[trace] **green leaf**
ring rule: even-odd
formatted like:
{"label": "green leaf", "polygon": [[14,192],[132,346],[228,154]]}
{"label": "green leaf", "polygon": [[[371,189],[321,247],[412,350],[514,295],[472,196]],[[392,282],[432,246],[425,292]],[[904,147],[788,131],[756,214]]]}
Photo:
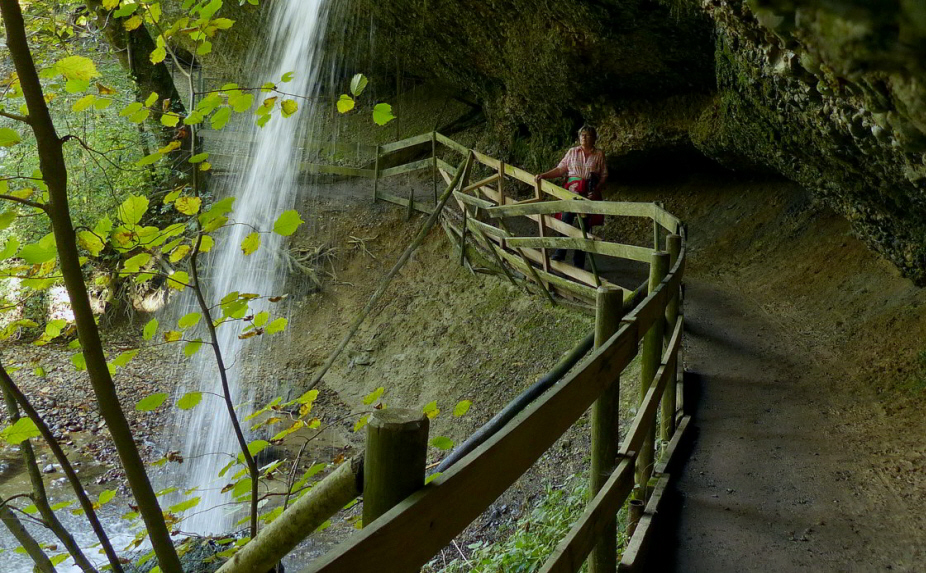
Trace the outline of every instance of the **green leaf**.
{"label": "green leaf", "polygon": [[253,322],[255,327],[259,328],[265,325],[269,321],[270,313],[266,311],[261,311],[254,317]]}
{"label": "green leaf", "polygon": [[179,114],[173,112],[163,113],[160,119],[161,124],[167,127],[176,127],[180,120]]}
{"label": "green leaf", "polygon": [[71,356],[71,361],[72,363],[78,371],[82,371],[86,370],[86,361],[82,353],[78,353]]}
{"label": "green leaf", "polygon": [[432,419],[436,417],[440,412],[440,410],[437,406],[437,401],[433,401],[424,406],[423,412],[428,418]]}
{"label": "green leaf", "polygon": [[304,222],[296,210],[288,210],[281,214],[275,223],[273,229],[274,232],[282,236],[291,236]]}
{"label": "green leaf", "polygon": [[431,445],[436,448],[445,451],[449,450],[454,447],[454,442],[448,438],[441,436],[437,436],[430,441]]}
{"label": "green leaf", "polygon": [[126,273],[134,273],[138,272],[151,261],[152,257],[151,253],[141,253],[126,260],[123,266]]}
{"label": "green leaf", "polygon": [[56,249],[54,245],[48,246],[43,246],[40,242],[24,246],[18,256],[29,264],[42,264],[55,259],[56,255]]}
{"label": "green leaf", "polygon": [[127,351],[120,354],[117,358],[112,361],[112,364],[118,367],[124,367],[138,354],[139,350],[135,350]]}
{"label": "green leaf", "polygon": [[298,109],[298,103],[294,100],[284,100],[281,105],[281,112],[283,117],[287,118],[295,114]]}
{"label": "green leaf", "polygon": [[69,80],[78,80],[87,81],[100,75],[91,59],[81,56],[70,56],[58,61],[54,67],[57,72]]}
{"label": "green leaf", "polygon": [[80,112],[84,111],[92,106],[96,100],[97,96],[93,94],[88,94],[77,101],[73,104],[72,109],[75,112]]}
{"label": "green leaf", "polygon": [[162,405],[169,395],[166,393],[155,393],[143,399],[136,404],[135,409],[136,411],[143,412],[153,411]]}
{"label": "green leaf", "polygon": [[209,153],[205,152],[204,153],[200,153],[193,156],[188,160],[190,164],[195,164],[200,163],[204,161],[209,158]]}
{"label": "green leaf", "polygon": [[174,513],[181,513],[195,507],[200,503],[201,499],[200,497],[196,497],[184,501],[169,507],[169,512]]}
{"label": "green leaf", "polygon": [[181,329],[187,329],[192,327],[199,323],[202,317],[202,314],[198,312],[193,312],[184,316],[179,320],[178,325]]}
{"label": "green leaf", "polygon": [[232,496],[236,498],[246,495],[250,494],[251,490],[252,482],[251,478],[245,478],[236,483],[232,491]]}
{"label": "green leaf", "polygon": [[346,94],[342,94],[336,103],[337,108],[338,112],[343,114],[348,112],[355,108],[355,102],[350,96]]}
{"label": "green leaf", "polygon": [[0,230],[4,230],[10,226],[18,217],[18,212],[15,210],[9,210],[0,214]]}
{"label": "green leaf", "polygon": [[196,407],[201,401],[203,396],[201,392],[189,392],[182,397],[177,403],[177,407],[182,410],[190,410]]}
{"label": "green leaf", "polygon": [[201,198],[185,196],[186,197],[179,197],[174,204],[176,209],[183,214],[192,216],[199,212],[202,202]]}
{"label": "green leaf", "polygon": [[195,355],[200,349],[203,343],[201,340],[196,340],[187,343],[184,347],[184,354],[188,357]]}
{"label": "green leaf", "polygon": [[155,152],[144,157],[134,164],[139,167],[150,165],[155,163],[159,161],[163,156],[163,154],[159,152]]}
{"label": "green leaf", "polygon": [[369,405],[375,403],[383,394],[386,388],[382,387],[379,387],[369,394],[362,400],[365,405]]}
{"label": "green leaf", "polygon": [[357,432],[367,425],[370,416],[363,416],[357,421],[353,427],[353,432]]}
{"label": "green leaf", "polygon": [[107,490],[100,493],[97,503],[101,506],[109,502],[115,497],[117,492],[113,490]]}
{"label": "green leaf", "polygon": [[118,209],[118,217],[126,226],[133,226],[138,224],[148,208],[149,202],[147,198],[139,196],[131,196],[126,199]]}
{"label": "green leaf", "polygon": [[350,85],[350,89],[351,93],[355,96],[360,96],[363,91],[369,82],[363,74],[359,73],[354,75],[351,81]]}
{"label": "green leaf", "polygon": [[264,331],[268,334],[273,334],[281,332],[285,329],[288,322],[286,318],[277,318],[268,325]]}
{"label": "green leaf", "polygon": [[159,96],[156,92],[152,92],[145,101],[144,104],[145,107],[150,107],[154,105],[157,101]]}
{"label": "green leaf", "polygon": [[50,338],[54,338],[60,335],[67,322],[62,319],[47,321],[45,329],[45,335]]}
{"label": "green leaf", "polygon": [[230,107],[222,107],[211,117],[210,122],[212,129],[217,130],[223,129],[230,119],[232,111]]}
{"label": "green leaf", "polygon": [[284,73],[281,78],[282,83],[289,83],[294,78],[295,72],[290,72]]}
{"label": "green leaf", "polygon": [[5,260],[17,254],[20,244],[19,240],[14,236],[10,236],[7,240],[2,249],[0,249],[0,261]]}
{"label": "green leaf", "polygon": [[461,417],[465,415],[469,410],[473,402],[467,400],[463,400],[457,404],[454,408],[453,412],[453,416],[457,417]]}
{"label": "green leaf", "polygon": [[0,128],[0,147],[10,147],[19,143],[22,141],[19,133],[12,129],[8,128]]}
{"label": "green leaf", "polygon": [[12,445],[16,445],[21,443],[28,439],[41,435],[38,429],[32,420],[28,417],[24,417],[19,419],[16,423],[4,429],[0,434],[5,441]]}
{"label": "green leaf", "polygon": [[162,62],[166,59],[167,54],[166,47],[158,47],[153,50],[150,55],[150,60],[152,64],[158,64]]}
{"label": "green leaf", "polygon": [[90,231],[83,230],[78,233],[78,241],[81,247],[88,251],[91,255],[95,257],[99,256],[100,252],[105,248],[105,244],[99,236]]}
{"label": "green leaf", "polygon": [[252,232],[241,242],[241,249],[243,254],[247,256],[252,254],[257,251],[260,245],[260,234],[256,232]]}
{"label": "green leaf", "polygon": [[158,319],[151,319],[146,325],[143,330],[143,336],[144,340],[148,341],[152,340],[155,335],[159,325]]}
{"label": "green leaf", "polygon": [[381,126],[386,124],[395,119],[395,117],[392,112],[392,108],[390,104],[384,103],[380,103],[375,106],[373,112],[373,119],[376,124]]}
{"label": "green leaf", "polygon": [[168,277],[168,284],[169,288],[180,291],[184,290],[190,282],[189,275],[184,271],[177,271]]}

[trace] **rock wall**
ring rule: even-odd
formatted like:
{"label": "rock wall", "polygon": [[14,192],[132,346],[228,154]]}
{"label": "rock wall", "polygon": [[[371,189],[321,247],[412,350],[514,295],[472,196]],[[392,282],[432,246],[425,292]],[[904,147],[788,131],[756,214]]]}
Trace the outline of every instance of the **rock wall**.
{"label": "rock wall", "polygon": [[587,122],[599,127],[600,143],[618,172],[648,156],[659,156],[668,169],[674,153],[695,151],[732,169],[770,171],[797,181],[850,220],[856,233],[919,284],[926,284],[926,91],[926,2],[919,0],[467,0],[332,0],[328,48],[344,78],[331,77],[332,93],[355,71],[374,77],[368,96],[387,101],[403,85],[401,78],[440,84],[448,95],[480,106],[487,121],[479,145],[503,159],[534,169],[547,168],[573,140],[578,127]]}

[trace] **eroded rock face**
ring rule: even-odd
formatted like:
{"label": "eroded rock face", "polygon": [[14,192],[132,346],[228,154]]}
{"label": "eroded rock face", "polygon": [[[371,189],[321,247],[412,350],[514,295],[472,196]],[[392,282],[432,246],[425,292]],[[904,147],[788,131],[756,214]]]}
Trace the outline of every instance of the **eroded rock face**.
{"label": "eroded rock face", "polygon": [[703,154],[737,170],[771,170],[801,183],[852,221],[857,233],[919,284],[926,283],[926,67],[926,4],[920,0],[673,0],[661,4],[648,0],[445,1],[435,0],[346,0],[350,10],[373,15],[361,32],[375,39],[369,52],[356,33],[346,32],[348,45],[380,71],[405,73],[437,80],[476,99],[483,107],[500,154],[538,168],[572,141],[574,130],[586,120],[599,126],[601,144],[615,161],[634,152],[694,146]]}
{"label": "eroded rock face", "polygon": [[853,2],[848,0],[788,2],[757,0],[708,0],[702,5],[715,23],[717,94],[692,130],[692,140],[702,152],[736,169],[751,165],[765,165],[807,187],[849,219],[858,234],[919,284],[926,283],[926,155],[926,90],[923,85],[926,48],[926,2]]}

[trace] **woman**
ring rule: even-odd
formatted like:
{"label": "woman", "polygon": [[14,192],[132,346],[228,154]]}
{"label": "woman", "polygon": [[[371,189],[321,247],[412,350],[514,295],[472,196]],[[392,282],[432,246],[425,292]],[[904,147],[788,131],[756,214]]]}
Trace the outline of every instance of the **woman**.
{"label": "woman", "polygon": [[[577,194],[592,200],[602,200],[600,190],[607,180],[608,174],[604,153],[595,147],[597,131],[592,126],[583,126],[578,133],[580,145],[572,148],[567,152],[556,168],[535,176],[535,181],[567,176],[565,188]],[[603,224],[603,215],[581,216],[586,229]],[[585,251],[575,250],[573,259],[575,267],[584,268]],[[573,224],[576,213],[565,213],[556,216],[568,224]],[[551,259],[561,261],[565,259],[566,249],[557,249]]]}

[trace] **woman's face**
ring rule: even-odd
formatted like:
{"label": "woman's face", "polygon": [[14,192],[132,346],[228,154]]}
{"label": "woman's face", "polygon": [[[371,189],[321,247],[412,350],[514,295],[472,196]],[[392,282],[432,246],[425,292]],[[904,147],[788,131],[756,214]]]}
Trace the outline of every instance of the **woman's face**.
{"label": "woman's face", "polygon": [[579,141],[582,146],[594,147],[596,140],[594,135],[587,131],[581,131],[579,134]]}

